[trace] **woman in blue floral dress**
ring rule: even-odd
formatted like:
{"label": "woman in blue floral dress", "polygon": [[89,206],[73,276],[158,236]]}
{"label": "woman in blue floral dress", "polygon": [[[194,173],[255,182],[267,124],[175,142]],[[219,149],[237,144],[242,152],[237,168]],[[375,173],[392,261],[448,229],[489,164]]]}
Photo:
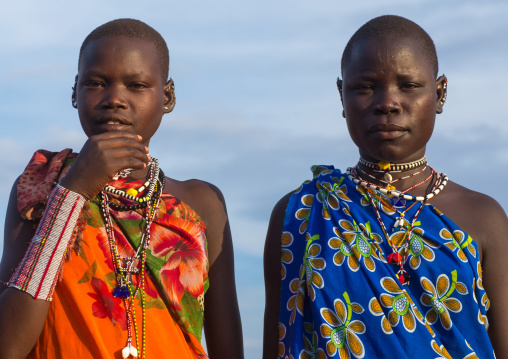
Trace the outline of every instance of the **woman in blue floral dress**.
{"label": "woman in blue floral dress", "polygon": [[266,307],[263,358],[481,358],[508,358],[508,313],[504,304],[508,299],[508,221],[502,208],[493,199],[449,181],[446,175],[433,169],[425,157],[426,145],[432,134],[436,113],[441,113],[446,99],[447,80],[444,75],[438,77],[438,64],[434,44],[426,32],[413,22],[397,16],[382,16],[368,22],[355,33],[347,45],[342,58],[342,78],[337,82],[350,135],[359,149],[360,162],[342,172],[330,166],[312,166],[313,178],[281,199],[272,213],[265,250]]}

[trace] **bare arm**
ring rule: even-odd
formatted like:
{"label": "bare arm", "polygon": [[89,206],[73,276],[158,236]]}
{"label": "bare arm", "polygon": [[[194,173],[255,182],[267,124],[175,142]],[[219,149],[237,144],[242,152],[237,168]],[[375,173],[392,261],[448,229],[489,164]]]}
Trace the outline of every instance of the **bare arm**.
{"label": "bare arm", "polygon": [[214,186],[199,181],[200,185],[195,187],[190,193],[191,197],[184,200],[196,210],[205,223],[208,248],[209,270],[208,274],[210,286],[205,295],[204,328],[208,352],[210,359],[235,358],[244,358],[242,329],[240,315],[237,300],[234,271],[233,245],[226,208],[223,196],[219,189]]}
{"label": "bare arm", "polygon": [[[2,286],[0,290],[0,334],[0,358],[25,358],[35,344],[42,330],[49,307],[50,302],[42,300],[35,300],[28,294],[13,288]],[[0,269],[0,280],[7,283],[25,252],[28,245],[35,232],[34,223],[22,219],[19,214],[16,203],[17,193],[17,180],[11,192],[6,217],[4,235],[4,249]]]}
{"label": "bare arm", "polygon": [[272,212],[269,225],[265,244],[264,255],[265,300],[264,328],[263,341],[263,358],[266,359],[278,358],[278,322],[280,303],[281,269],[281,238],[286,207],[292,192],[284,197],[277,203]]}
{"label": "bare arm", "polygon": [[508,220],[502,208],[496,203],[490,206],[489,210],[483,211],[482,216],[485,222],[485,233],[481,243],[483,250],[483,259],[482,263],[483,273],[483,284],[490,301],[491,306],[488,312],[488,317],[490,326],[488,332],[497,358],[508,358],[508,309],[506,306],[508,299]]}

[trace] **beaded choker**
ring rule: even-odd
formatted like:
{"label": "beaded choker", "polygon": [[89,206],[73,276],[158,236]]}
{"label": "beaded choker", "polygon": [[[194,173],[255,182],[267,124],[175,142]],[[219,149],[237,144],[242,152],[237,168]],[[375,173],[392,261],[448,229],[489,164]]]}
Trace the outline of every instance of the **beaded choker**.
{"label": "beaded choker", "polygon": [[[145,338],[145,270],[147,250],[150,242],[150,228],[158,210],[164,185],[164,174],[159,168],[157,160],[153,158],[151,162],[147,181],[139,189],[129,192],[116,189],[110,185],[106,186],[101,193],[100,204],[102,212],[115,274],[117,286],[113,289],[113,296],[123,299],[127,317],[127,332],[128,336],[126,345],[122,350],[122,358],[138,357],[138,349],[141,348],[140,357],[145,358],[146,347]],[[132,257],[122,257],[119,253],[114,233],[113,222],[110,211],[110,207],[117,210],[130,210],[142,208],[145,225],[144,229],[140,228],[141,234],[140,243]],[[137,325],[134,300],[139,293],[142,312],[142,340],[140,348]],[[110,195],[114,195],[132,200],[135,205],[115,205],[111,202]],[[134,328],[136,346],[133,346],[132,328]],[[134,191],[142,197],[134,197]],[[148,192],[144,195],[143,192],[148,186]]]}
{"label": "beaded choker", "polygon": [[403,172],[423,165],[427,163],[426,155],[419,160],[412,162],[401,164],[392,164],[385,161],[381,161],[377,163],[371,162],[364,159],[360,156],[359,163],[369,168],[376,170],[382,171],[399,172]]}

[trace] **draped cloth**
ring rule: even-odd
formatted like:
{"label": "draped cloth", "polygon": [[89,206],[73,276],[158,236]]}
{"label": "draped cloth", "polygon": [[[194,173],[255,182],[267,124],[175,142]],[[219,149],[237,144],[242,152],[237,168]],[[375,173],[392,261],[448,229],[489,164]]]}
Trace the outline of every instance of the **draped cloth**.
{"label": "draped cloth", "polygon": [[[98,197],[88,201],[81,215],[82,223],[68,247],[67,260],[54,294],[42,333],[28,358],[122,358],[121,352],[127,341],[127,319],[124,301],[111,295],[116,282],[108,239]],[[204,223],[190,207],[170,194],[162,193],[159,208],[150,229],[151,238],[147,253],[147,264],[145,268],[146,358],[208,358],[200,343],[203,321],[204,295],[208,285],[208,266]],[[76,156],[69,149],[58,153],[37,151],[18,183],[18,208],[25,217],[36,220],[45,203],[45,197],[54,183],[71,164]],[[123,257],[133,257],[141,239],[141,235],[146,225],[141,210],[117,211],[110,209],[118,253]],[[139,292],[134,301],[138,345],[133,332],[133,344],[141,353],[142,321],[141,298]],[[145,181],[120,179],[109,183],[118,188],[139,188]],[[133,276],[133,284],[137,285],[138,276]]]}
{"label": "draped cloth", "polygon": [[[488,322],[486,313],[490,304],[482,284],[482,275],[477,243],[436,208],[428,204],[424,205],[413,227],[412,235],[405,238],[406,229],[393,228],[398,215],[391,206],[378,202],[380,216],[387,229],[387,233],[396,248],[407,243],[408,254],[404,268],[410,276],[410,285],[402,285],[396,277],[399,266],[387,263],[386,257],[394,251],[387,241],[364,188],[358,186],[344,174],[330,166],[313,166],[314,179],[303,183],[290,198],[287,206],[282,233],[281,303],[279,321],[279,358],[455,358],[494,358],[493,349],[487,334]],[[416,202],[405,214],[405,218],[412,219],[421,204]],[[408,201],[406,209],[414,202]]]}

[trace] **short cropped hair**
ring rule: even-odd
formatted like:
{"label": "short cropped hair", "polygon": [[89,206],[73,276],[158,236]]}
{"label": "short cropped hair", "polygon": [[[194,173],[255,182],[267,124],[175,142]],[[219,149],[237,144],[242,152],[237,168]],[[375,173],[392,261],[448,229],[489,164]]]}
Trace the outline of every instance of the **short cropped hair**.
{"label": "short cropped hair", "polygon": [[431,38],[425,30],[412,21],[400,16],[392,15],[385,15],[372,19],[359,28],[353,35],[348,42],[344,50],[341,61],[341,73],[343,73],[345,67],[351,56],[353,45],[360,40],[380,37],[388,35],[395,35],[401,38],[411,38],[420,42],[428,59],[432,65],[436,76],[438,72],[438,60],[435,45]]}
{"label": "short cropped hair", "polygon": [[158,60],[161,67],[164,82],[166,82],[169,74],[169,51],[166,43],[162,36],[154,29],[145,23],[135,19],[124,18],[110,21],[96,28],[86,37],[81,46],[78,61],[78,72],[83,53],[89,43],[99,38],[114,36],[123,36],[151,41],[155,46],[158,53]]}

